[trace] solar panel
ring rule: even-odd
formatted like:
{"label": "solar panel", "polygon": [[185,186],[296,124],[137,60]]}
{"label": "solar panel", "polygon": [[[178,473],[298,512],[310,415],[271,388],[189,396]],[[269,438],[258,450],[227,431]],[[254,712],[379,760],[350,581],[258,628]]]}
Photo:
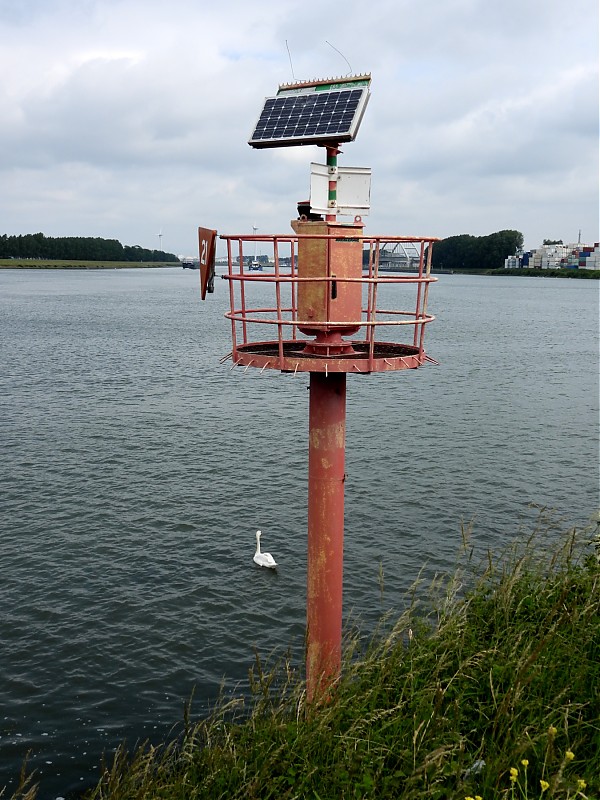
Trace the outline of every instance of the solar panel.
{"label": "solar panel", "polygon": [[370,75],[348,78],[281,85],[276,96],[267,98],[249,141],[250,145],[256,148],[274,147],[321,143],[339,143],[354,140],[369,97]]}

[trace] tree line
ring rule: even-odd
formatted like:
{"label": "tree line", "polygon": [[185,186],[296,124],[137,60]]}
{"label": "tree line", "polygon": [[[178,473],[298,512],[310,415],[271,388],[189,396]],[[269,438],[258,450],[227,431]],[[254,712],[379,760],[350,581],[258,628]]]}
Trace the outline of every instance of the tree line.
{"label": "tree line", "polygon": [[149,250],[137,245],[122,245],[117,239],[105,239],[98,237],[47,237],[42,233],[15,236],[0,235],[0,258],[63,260],[147,262],[179,262],[177,255],[159,250]]}
{"label": "tree line", "polygon": [[516,253],[518,249],[523,247],[523,234],[515,230],[504,230],[484,236],[476,236],[465,234],[448,237],[434,244],[432,256],[432,265],[434,269],[441,269],[454,271],[499,269],[504,267],[505,258]]}

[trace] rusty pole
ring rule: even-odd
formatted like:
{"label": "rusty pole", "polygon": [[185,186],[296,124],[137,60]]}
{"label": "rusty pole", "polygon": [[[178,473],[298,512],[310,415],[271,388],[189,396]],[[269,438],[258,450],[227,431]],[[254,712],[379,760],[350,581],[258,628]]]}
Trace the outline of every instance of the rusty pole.
{"label": "rusty pole", "polygon": [[339,675],[341,670],[344,509],[346,386],[346,373],[310,373],[309,428],[307,622],[307,692],[309,702],[316,700]]}

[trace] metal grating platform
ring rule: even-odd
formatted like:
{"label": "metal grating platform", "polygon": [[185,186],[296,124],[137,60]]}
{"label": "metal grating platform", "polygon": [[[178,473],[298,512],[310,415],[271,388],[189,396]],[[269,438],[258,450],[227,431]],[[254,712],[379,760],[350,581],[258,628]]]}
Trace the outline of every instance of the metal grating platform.
{"label": "metal grating platform", "polygon": [[234,358],[234,364],[241,366],[275,369],[285,372],[335,372],[364,374],[417,368],[427,362],[437,363],[417,347],[389,342],[378,342],[371,348],[368,342],[350,342],[355,352],[342,355],[336,354],[329,356],[304,352],[304,341],[292,340],[280,343],[278,341],[256,342],[238,346]]}

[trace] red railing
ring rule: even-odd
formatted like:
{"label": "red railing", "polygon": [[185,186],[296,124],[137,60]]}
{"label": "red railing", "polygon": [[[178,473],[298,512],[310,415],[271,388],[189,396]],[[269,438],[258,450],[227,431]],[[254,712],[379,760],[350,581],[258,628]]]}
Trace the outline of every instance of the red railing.
{"label": "red railing", "polygon": [[[328,240],[328,249],[333,241],[341,238],[334,235],[226,235],[219,237],[227,243],[228,272],[222,277],[229,281],[230,311],[225,315],[231,322],[233,348],[231,356],[235,364],[293,372],[348,372],[363,373],[415,368],[432,359],[424,351],[424,327],[435,318],[427,311],[429,286],[438,279],[431,275],[432,237],[383,237],[353,236],[350,228],[348,241],[361,241],[364,252],[362,274],[342,277],[324,268],[323,275],[304,277],[298,272],[298,245],[301,240]],[[362,286],[360,319],[301,319],[298,315],[298,294],[304,284],[324,284],[334,293],[340,284],[358,284]],[[379,306],[380,299],[388,304],[405,299],[405,289],[415,288],[413,303],[407,308]],[[314,338],[302,332],[302,328],[316,332],[327,331],[326,341],[316,346]],[[344,340],[338,332],[357,328],[359,332]],[[398,334],[412,327],[408,342],[397,340]],[[397,267],[405,266],[405,272],[389,271],[384,265],[395,262]],[[266,336],[264,326],[276,329],[276,335]],[[405,255],[401,259],[396,252],[401,246]],[[384,329],[388,338],[384,342],[380,335]]]}

